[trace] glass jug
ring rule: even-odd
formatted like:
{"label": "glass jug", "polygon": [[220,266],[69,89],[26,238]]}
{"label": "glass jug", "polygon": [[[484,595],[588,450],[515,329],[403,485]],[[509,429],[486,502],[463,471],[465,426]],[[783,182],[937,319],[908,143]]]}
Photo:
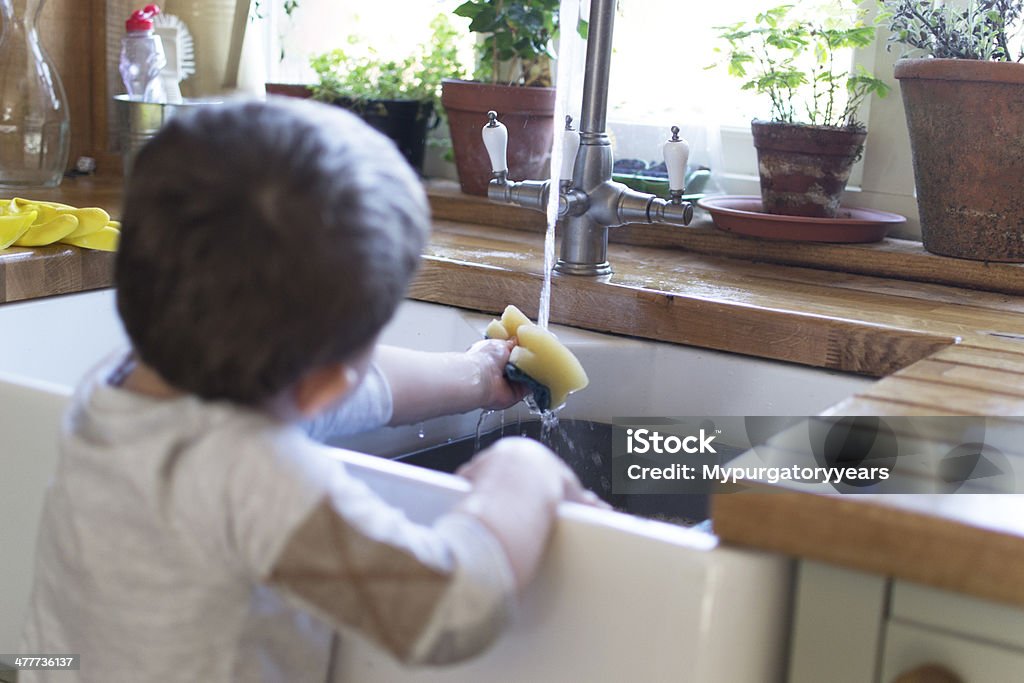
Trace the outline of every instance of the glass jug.
{"label": "glass jug", "polygon": [[52,62],[41,46],[36,24],[45,0],[0,0],[0,187],[56,186],[60,183],[68,163],[70,119],[66,95],[59,76]]}

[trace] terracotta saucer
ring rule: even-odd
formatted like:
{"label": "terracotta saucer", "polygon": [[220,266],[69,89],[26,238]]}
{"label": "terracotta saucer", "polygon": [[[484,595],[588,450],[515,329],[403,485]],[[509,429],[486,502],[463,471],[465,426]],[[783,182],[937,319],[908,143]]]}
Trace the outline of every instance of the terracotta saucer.
{"label": "terracotta saucer", "polygon": [[697,205],[710,213],[717,228],[728,232],[767,239],[843,243],[861,243],[881,241],[893,226],[906,222],[905,217],[892,213],[869,209],[843,207],[835,219],[797,216],[788,216],[763,213],[761,198],[756,196],[718,196],[702,198]]}

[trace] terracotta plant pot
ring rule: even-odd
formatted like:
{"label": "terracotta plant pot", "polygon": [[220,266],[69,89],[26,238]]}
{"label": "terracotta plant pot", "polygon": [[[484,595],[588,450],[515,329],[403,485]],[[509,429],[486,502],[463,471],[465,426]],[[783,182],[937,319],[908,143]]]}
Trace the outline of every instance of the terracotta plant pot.
{"label": "terracotta plant pot", "polygon": [[487,111],[496,111],[509,132],[508,153],[509,177],[514,180],[550,178],[550,159],[553,140],[553,115],[555,100],[555,88],[508,86],[458,80],[445,80],[443,84],[442,103],[448,115],[456,166],[462,191],[468,194],[486,196],[492,169],[481,136],[481,130],[487,122]]}
{"label": "terracotta plant pot", "polygon": [[1024,64],[952,59],[907,59],[896,62],[895,75],[900,82],[910,137],[924,248],[934,253],[961,258],[991,261],[1024,262],[1024,116]]}
{"label": "terracotta plant pot", "polygon": [[860,158],[867,132],[862,128],[841,128],[772,122],[754,120],[752,124],[753,140],[758,156],[763,211],[772,214],[829,218],[835,218],[853,165]]}
{"label": "terracotta plant pot", "polygon": [[302,84],[282,83],[269,82],[265,84],[265,90],[267,95],[273,95],[293,97],[303,99],[312,97],[312,90],[306,85]]}

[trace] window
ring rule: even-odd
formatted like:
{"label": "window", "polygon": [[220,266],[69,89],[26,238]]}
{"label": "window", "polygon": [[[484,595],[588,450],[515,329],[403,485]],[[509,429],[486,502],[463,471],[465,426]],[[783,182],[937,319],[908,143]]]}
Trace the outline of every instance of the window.
{"label": "window", "polygon": [[[706,67],[715,61],[716,27],[752,17],[756,12],[777,4],[759,0],[734,0],[715,4],[681,3],[676,0],[619,0],[609,92],[609,124],[617,156],[656,161],[671,124],[681,126],[693,149],[692,161],[712,166],[718,187],[731,194],[757,194],[756,158],[750,139],[749,120],[767,112],[762,100],[740,90],[738,80]],[[307,62],[309,55],[346,44],[349,35],[365,36],[380,54],[399,56],[429,36],[428,23],[438,12],[451,12],[462,0],[400,0],[378,4],[361,0],[301,0],[300,8],[289,17],[278,0],[263,20],[269,81],[307,82],[313,78]],[[871,101],[862,115],[870,132],[864,159],[854,171],[846,201],[854,205],[893,211],[908,217],[908,225],[898,236],[919,238],[910,151],[898,86],[891,76],[895,55],[887,52],[882,35],[872,48],[851,58],[890,82],[893,91],[887,99]],[[578,103],[582,91],[583,41],[568,59],[580,73],[572,82],[570,97]],[[468,36],[463,48],[467,67],[472,61],[472,37]],[[588,11],[589,0],[563,0],[563,8],[578,2],[585,17]],[[437,173],[443,168],[434,159],[427,171]],[[451,16],[457,26],[466,20]]]}
{"label": "window", "polygon": [[[268,82],[307,83],[316,78],[308,63],[310,56],[336,48],[347,47],[350,36],[359,38],[383,56],[399,59],[406,56],[414,46],[430,39],[429,23],[439,13],[449,14],[454,25],[463,26],[466,20],[450,14],[463,0],[402,0],[386,2],[369,2],[365,0],[301,0],[297,9],[289,14],[285,10],[281,0],[275,0],[264,14],[263,22],[266,45],[266,68]],[[467,67],[472,63],[472,39],[468,34],[460,52]]]}
{"label": "window", "polygon": [[[703,68],[715,61],[714,48],[718,43],[714,27],[748,19],[768,7],[780,4],[763,0],[734,0],[716,5],[696,5],[665,0],[621,0],[616,21],[609,103],[609,126],[616,138],[618,155],[653,160],[670,125],[682,124],[694,149],[694,160],[719,170],[715,177],[720,188],[731,194],[759,194],[755,155],[748,126],[751,118],[766,116],[766,105],[759,97],[740,91],[738,81],[720,70]],[[895,55],[886,51],[884,34],[869,51],[849,55],[852,60],[888,81],[893,89],[887,99],[874,98],[861,113],[870,133],[863,161],[855,167],[846,200],[853,205],[892,211],[908,217],[908,224],[897,236],[920,239],[909,143],[898,85],[891,77]]]}

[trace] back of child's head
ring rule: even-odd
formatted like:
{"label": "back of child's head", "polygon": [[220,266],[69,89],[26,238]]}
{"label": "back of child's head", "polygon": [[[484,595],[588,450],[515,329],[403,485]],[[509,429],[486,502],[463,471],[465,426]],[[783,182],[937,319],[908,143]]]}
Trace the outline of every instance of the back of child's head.
{"label": "back of child's head", "polygon": [[395,311],[416,268],[429,227],[429,213],[420,182],[390,141],[341,108],[296,100],[219,104],[172,120],[139,153],[127,185],[115,279],[119,312],[138,356],[172,386],[207,399],[225,399],[245,405],[259,405],[280,394],[312,368],[351,359],[370,344]]}

